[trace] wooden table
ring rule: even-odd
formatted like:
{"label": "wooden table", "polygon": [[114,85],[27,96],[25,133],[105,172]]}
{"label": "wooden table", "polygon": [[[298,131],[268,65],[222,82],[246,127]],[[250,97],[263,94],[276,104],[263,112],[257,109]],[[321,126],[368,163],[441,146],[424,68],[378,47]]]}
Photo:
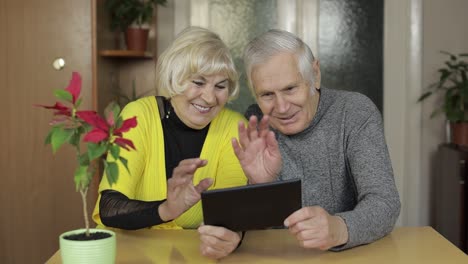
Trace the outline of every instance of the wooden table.
{"label": "wooden table", "polygon": [[[225,263],[343,263],[354,263],[358,264],[369,263],[383,264],[388,263],[422,263],[426,264],[435,263],[468,264],[468,256],[452,244],[430,227],[401,227],[396,229],[388,236],[371,244],[358,247],[337,253],[326,251],[301,249],[294,238],[285,230],[268,230],[247,232],[241,247],[231,255],[217,262]],[[199,255],[199,238],[196,230],[140,230],[138,231],[117,231],[117,263],[212,263],[216,262]],[[59,251],[58,250],[47,263],[61,263]]]}

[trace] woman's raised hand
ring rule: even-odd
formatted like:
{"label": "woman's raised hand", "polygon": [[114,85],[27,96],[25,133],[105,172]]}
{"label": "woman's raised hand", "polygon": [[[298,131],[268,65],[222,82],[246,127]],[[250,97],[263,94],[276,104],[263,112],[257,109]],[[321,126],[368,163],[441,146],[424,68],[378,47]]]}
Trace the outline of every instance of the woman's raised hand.
{"label": "woman's raised hand", "polygon": [[197,158],[189,159],[182,160],[179,164],[173,171],[172,177],[168,180],[167,187],[167,200],[159,206],[159,215],[163,221],[167,221],[175,219],[194,205],[201,199],[201,193],[209,188],[213,184],[213,179],[209,178],[204,179],[195,186],[193,183],[193,176],[198,168],[203,167],[207,164],[207,160],[204,160]]}

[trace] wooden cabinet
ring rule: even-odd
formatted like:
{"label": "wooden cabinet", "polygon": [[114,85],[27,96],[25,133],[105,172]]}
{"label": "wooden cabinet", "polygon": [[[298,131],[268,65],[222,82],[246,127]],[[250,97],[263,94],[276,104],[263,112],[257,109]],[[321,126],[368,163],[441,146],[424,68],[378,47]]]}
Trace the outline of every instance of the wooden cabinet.
{"label": "wooden cabinet", "polygon": [[443,144],[439,146],[438,154],[439,168],[433,181],[434,199],[434,228],[446,238],[466,253],[468,253],[468,245],[467,241],[468,235],[468,219],[467,183],[466,185],[468,170],[468,149],[451,144]]}

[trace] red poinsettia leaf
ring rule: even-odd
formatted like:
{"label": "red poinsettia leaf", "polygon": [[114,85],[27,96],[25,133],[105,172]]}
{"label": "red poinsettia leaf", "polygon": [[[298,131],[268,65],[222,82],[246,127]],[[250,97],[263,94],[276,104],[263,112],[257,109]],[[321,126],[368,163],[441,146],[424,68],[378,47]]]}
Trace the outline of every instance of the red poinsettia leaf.
{"label": "red poinsettia leaf", "polygon": [[54,112],[54,116],[66,116],[71,117],[71,110],[69,109],[65,109],[67,110],[61,110]]}
{"label": "red poinsettia leaf", "polygon": [[58,110],[54,112],[55,117],[56,116],[58,115],[71,116],[71,109],[68,107],[64,105],[59,102],[56,102],[55,105],[49,106],[36,104],[33,106],[49,109]]}
{"label": "red poinsettia leaf", "polygon": [[80,94],[81,90],[82,80],[80,74],[76,72],[73,72],[72,74],[72,78],[68,86],[65,90],[66,90],[72,94],[73,99],[72,103],[75,104]]}
{"label": "red poinsettia leaf", "polygon": [[124,120],[121,127],[113,131],[115,136],[117,133],[123,133],[128,131],[132,128],[136,127],[137,125],[137,120],[135,115],[134,117]]}
{"label": "red poinsettia leaf", "polygon": [[108,138],[108,133],[107,133],[104,131],[97,128],[95,128],[89,132],[84,136],[83,141],[86,142],[98,143]]}
{"label": "red poinsettia leaf", "polygon": [[133,149],[136,150],[136,149],[132,141],[131,140],[119,137],[115,139],[114,142],[115,143],[121,147],[127,150],[129,150],[128,146],[129,147]]}
{"label": "red poinsettia leaf", "polygon": [[94,111],[78,111],[76,114],[79,118],[93,127],[102,130],[107,133],[109,131],[109,127],[105,120]]}
{"label": "red poinsettia leaf", "polygon": [[59,102],[56,102],[55,105],[49,106],[44,105],[36,104],[33,106],[45,108],[48,109],[63,110],[70,109],[70,108],[64,105]]}

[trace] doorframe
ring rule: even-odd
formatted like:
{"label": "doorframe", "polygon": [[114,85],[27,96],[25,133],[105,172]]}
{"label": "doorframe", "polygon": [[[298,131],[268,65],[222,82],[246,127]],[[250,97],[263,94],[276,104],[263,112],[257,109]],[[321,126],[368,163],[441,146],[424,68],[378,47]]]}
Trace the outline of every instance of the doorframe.
{"label": "doorframe", "polygon": [[391,158],[396,182],[402,203],[401,212],[397,225],[422,225],[423,218],[422,212],[429,206],[428,199],[423,199],[421,184],[422,179],[421,166],[422,105],[417,103],[417,99],[422,93],[422,0],[384,0],[384,107],[384,128]]}

